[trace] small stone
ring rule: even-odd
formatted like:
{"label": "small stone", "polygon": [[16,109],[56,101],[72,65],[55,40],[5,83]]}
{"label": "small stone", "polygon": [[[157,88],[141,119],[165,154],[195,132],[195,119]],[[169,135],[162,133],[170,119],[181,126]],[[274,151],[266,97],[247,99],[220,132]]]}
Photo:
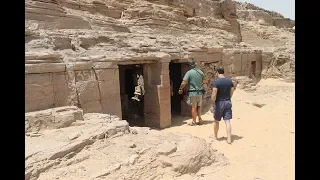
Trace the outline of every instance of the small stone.
{"label": "small stone", "polygon": [[255,147],[256,145],[255,144],[251,144],[251,147]]}
{"label": "small stone", "polygon": [[137,130],[135,129],[130,129],[130,132],[133,134],[138,134]]}
{"label": "small stone", "polygon": [[68,138],[69,140],[73,140],[77,138],[81,135],[80,133],[76,132],[77,133],[70,134]]}
{"label": "small stone", "polygon": [[176,145],[173,143],[166,143],[158,145],[157,150],[157,154],[160,155],[168,155],[176,151],[177,149]]}
{"label": "small stone", "polygon": [[161,160],[162,166],[163,168],[172,166],[172,163],[168,160],[170,159],[164,159],[166,160]]}
{"label": "small stone", "polygon": [[37,137],[41,136],[41,134],[30,134],[30,137]]}
{"label": "small stone", "polygon": [[140,156],[135,154],[133,155],[129,158],[129,163],[133,165],[137,160],[139,157]]}
{"label": "small stone", "polygon": [[141,149],[138,153],[138,154],[142,155],[140,154],[144,154],[151,148],[145,148]]}
{"label": "small stone", "polygon": [[134,143],[132,144],[131,145],[130,143],[129,148],[135,148],[136,146]]}

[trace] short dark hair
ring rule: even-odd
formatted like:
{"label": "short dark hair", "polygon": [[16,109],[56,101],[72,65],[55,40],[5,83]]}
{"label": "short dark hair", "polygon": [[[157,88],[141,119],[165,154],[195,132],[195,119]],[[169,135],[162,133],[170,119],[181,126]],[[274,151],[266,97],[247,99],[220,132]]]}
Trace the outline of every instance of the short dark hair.
{"label": "short dark hair", "polygon": [[223,67],[219,67],[216,69],[216,73],[217,72],[220,74],[224,74],[224,68]]}

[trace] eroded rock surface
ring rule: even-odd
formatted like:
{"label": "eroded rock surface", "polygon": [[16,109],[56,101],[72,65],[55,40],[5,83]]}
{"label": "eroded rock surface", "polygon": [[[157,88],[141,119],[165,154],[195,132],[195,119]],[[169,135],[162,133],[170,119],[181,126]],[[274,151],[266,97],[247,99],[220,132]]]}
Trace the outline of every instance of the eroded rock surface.
{"label": "eroded rock surface", "polygon": [[[248,3],[241,3],[228,0],[201,0],[197,1],[187,0],[157,0],[122,0],[118,1],[108,0],[101,1],[83,0],[25,0],[26,7],[25,34],[25,44],[26,112],[30,112],[63,106],[77,106],[82,108],[85,113],[89,112],[115,114],[121,116],[121,104],[109,102],[120,102],[118,64],[124,63],[154,63],[176,61],[184,61],[188,58],[193,57],[204,71],[209,82],[213,79],[213,73],[214,66],[225,66],[227,76],[248,76],[251,61],[256,61],[258,68],[256,72],[257,78],[280,78],[290,81],[294,81],[295,60],[294,21],[285,18],[279,13],[267,11]],[[157,69],[162,69],[162,73],[168,70],[160,65]],[[210,92],[208,88],[208,96],[203,99],[210,99]]]}
{"label": "eroded rock surface", "polygon": [[[209,144],[204,140],[190,135],[168,134],[146,128],[130,128],[127,122],[116,117],[104,114],[94,113],[88,113],[83,116],[83,120],[73,122],[70,126],[57,129],[47,129],[40,132],[38,136],[26,136],[26,149],[25,160],[26,164],[25,179],[64,179],[68,180],[95,179],[134,179],[138,180],[157,179],[180,177],[182,175],[188,175],[192,177],[196,177],[199,170],[203,167],[209,167],[213,170],[219,166],[224,166],[228,164],[227,158],[213,150]],[[59,114],[55,117],[64,116]]]}
{"label": "eroded rock surface", "polygon": [[66,127],[70,126],[73,122],[79,121],[83,120],[83,114],[82,110],[77,107],[73,106],[68,106],[64,107],[61,107],[49,109],[41,111],[31,112],[25,114],[25,131],[28,132],[36,132],[47,129],[54,129]]}

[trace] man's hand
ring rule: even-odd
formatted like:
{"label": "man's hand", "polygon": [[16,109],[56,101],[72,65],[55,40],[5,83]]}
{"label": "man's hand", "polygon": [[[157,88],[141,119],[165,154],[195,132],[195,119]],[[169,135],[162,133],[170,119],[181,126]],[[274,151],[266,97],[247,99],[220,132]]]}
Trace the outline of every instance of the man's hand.
{"label": "man's hand", "polygon": [[183,90],[181,89],[179,89],[178,93],[181,95],[183,92]]}

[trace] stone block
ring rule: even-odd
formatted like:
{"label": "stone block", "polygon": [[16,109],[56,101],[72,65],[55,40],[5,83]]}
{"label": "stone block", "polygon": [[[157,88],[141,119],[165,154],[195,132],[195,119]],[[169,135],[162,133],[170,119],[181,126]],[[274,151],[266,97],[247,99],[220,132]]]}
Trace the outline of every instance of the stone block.
{"label": "stone block", "polygon": [[66,127],[70,125],[77,120],[83,120],[82,113],[83,115],[82,110],[81,110],[74,106],[64,106],[66,107],[62,107],[49,109],[38,111],[33,112],[25,113],[26,131],[37,131],[47,129],[52,129]]}
{"label": "stone block", "polygon": [[119,80],[117,79],[118,80],[112,79],[114,80],[104,81],[99,81],[99,87],[100,91],[101,99],[106,99],[113,98],[115,96],[120,99],[120,93]]}
{"label": "stone block", "polygon": [[97,79],[95,73],[93,69],[87,69],[85,70],[75,70],[74,73],[75,81],[78,82],[92,81]]}
{"label": "stone block", "polygon": [[57,107],[63,106],[67,106],[68,104],[69,93],[66,91],[57,91],[59,92],[55,92],[54,95],[54,106]]}
{"label": "stone block", "polygon": [[194,52],[189,55],[193,58],[194,58],[195,61],[207,61],[207,52]]}
{"label": "stone block", "polygon": [[208,53],[207,60],[209,62],[218,62],[222,61],[222,53],[210,53],[209,55]]}
{"label": "stone block", "polygon": [[80,104],[82,105],[88,102],[95,101],[99,101],[100,99],[100,94],[98,85],[98,81],[90,80],[92,81],[86,81],[76,82],[76,87],[77,93],[79,97]]}
{"label": "stone block", "polygon": [[93,66],[95,70],[96,69],[103,69],[112,68],[116,68],[114,64],[111,62],[95,62]]}
{"label": "stone block", "polygon": [[166,128],[171,126],[171,111],[170,106],[166,106],[170,108],[165,108],[169,110],[165,110],[161,113],[160,118],[161,119],[160,122],[160,128],[163,129],[161,128]]}
{"label": "stone block", "polygon": [[54,85],[62,85],[67,84],[67,77],[65,72],[61,72],[57,73],[53,73],[52,76],[53,76],[52,79]]}
{"label": "stone block", "polygon": [[25,116],[25,131],[28,132],[35,131],[39,131],[46,128],[46,126],[45,124],[54,122],[54,116],[52,115],[52,111],[48,110],[43,110],[45,111],[39,111],[26,113]]}
{"label": "stone block", "polygon": [[38,73],[42,73],[59,72],[64,72],[66,69],[66,67],[64,63],[43,63],[39,64],[25,64],[25,74]]}
{"label": "stone block", "polygon": [[92,61],[88,61],[86,62],[75,62],[74,70],[78,71],[83,70],[91,70],[93,66],[93,62]]}
{"label": "stone block", "polygon": [[114,97],[106,99],[102,99],[101,101],[102,107],[102,112],[106,114],[110,114],[119,116],[120,118],[122,117],[122,113],[121,106],[120,96],[114,96]]}
{"label": "stone block", "polygon": [[218,46],[220,47],[212,47],[208,48],[207,52],[210,53],[222,53],[223,51],[223,47],[221,46],[222,47]]}
{"label": "stone block", "polygon": [[26,74],[25,77],[25,84],[51,84],[52,82],[52,73],[44,73],[42,74]]}
{"label": "stone block", "polygon": [[49,97],[48,97],[44,99],[34,99],[26,98],[25,101],[25,112],[29,112],[41,110],[52,108],[53,108],[54,100],[52,96],[51,96]]}
{"label": "stone block", "polygon": [[62,59],[62,55],[58,53],[54,52],[25,52],[25,60],[58,60]]}
{"label": "stone block", "polygon": [[53,93],[54,93],[53,89],[53,85],[51,84],[26,84],[25,87],[25,99],[28,100],[32,99],[36,100],[45,99],[53,99]]}
{"label": "stone block", "polygon": [[82,108],[84,113],[102,113],[102,106],[100,102],[101,101],[88,101],[90,102],[81,103],[81,108]]}
{"label": "stone block", "polygon": [[118,83],[115,84],[119,84],[119,73],[119,69],[98,69],[100,70],[95,70],[96,76],[97,74],[97,78],[100,82],[101,80],[106,81],[113,81],[114,84],[117,80],[118,82]]}

